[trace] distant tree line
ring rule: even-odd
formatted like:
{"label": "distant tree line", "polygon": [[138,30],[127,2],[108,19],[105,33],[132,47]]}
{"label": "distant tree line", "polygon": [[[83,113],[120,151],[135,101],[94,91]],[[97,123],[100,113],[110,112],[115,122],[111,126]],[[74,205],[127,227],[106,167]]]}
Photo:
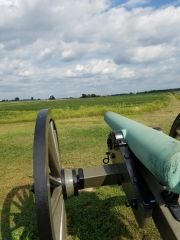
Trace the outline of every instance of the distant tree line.
{"label": "distant tree line", "polygon": [[[134,92],[126,93],[114,94],[108,96],[121,96],[126,95],[143,94],[154,93],[169,92],[173,93],[174,92],[179,92],[180,90],[180,88],[175,88],[171,89],[165,89],[145,91],[141,92],[133,93]],[[39,98],[35,99],[34,97],[30,97],[30,99],[20,99],[18,96],[13,99],[9,100],[10,99],[2,99],[1,102],[16,101],[29,101],[42,100]],[[81,97],[79,98],[91,98],[100,97],[100,96],[93,93],[92,94],[88,94],[82,93]],[[49,95],[51,96],[47,99],[50,100],[54,100],[57,99],[53,96],[55,95]],[[71,97],[67,98],[64,99],[74,99]]]}
{"label": "distant tree line", "polygon": [[130,95],[141,94],[156,93],[171,92],[171,93],[178,92],[180,91],[180,88],[174,88],[172,89],[165,89],[153,90],[145,91],[134,93],[132,92],[128,93],[114,94],[109,96],[117,96]]}
{"label": "distant tree line", "polygon": [[[10,99],[2,99],[1,102],[6,102],[10,101],[10,102],[14,101],[18,102],[16,101],[29,101],[42,100],[39,98],[35,99],[34,97],[30,97],[30,99],[20,99],[18,96],[13,99],[8,100]],[[56,98],[52,95],[47,99],[50,100],[55,100]]]}
{"label": "distant tree line", "polygon": [[85,94],[83,93],[80,98],[90,98],[101,97],[99,95],[93,94]]}

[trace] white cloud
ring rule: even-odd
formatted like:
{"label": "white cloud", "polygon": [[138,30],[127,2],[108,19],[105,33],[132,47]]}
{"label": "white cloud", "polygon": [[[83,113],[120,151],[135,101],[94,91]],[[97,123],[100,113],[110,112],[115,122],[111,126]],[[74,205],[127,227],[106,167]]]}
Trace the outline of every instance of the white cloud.
{"label": "white cloud", "polygon": [[158,45],[142,46],[132,49],[129,53],[131,56],[132,61],[137,62],[143,63],[148,62],[152,62],[158,60],[162,60],[168,57],[173,56],[174,53],[175,55],[175,49],[172,45],[171,47],[166,45],[167,44],[160,44]]}
{"label": "white cloud", "polygon": [[42,58],[43,59],[48,57],[52,54],[52,50],[49,48],[47,47],[45,48],[41,51],[39,55],[40,59]]}
{"label": "white cloud", "polygon": [[78,64],[74,66],[70,69],[67,69],[66,72],[65,71],[67,77],[84,77],[89,76],[87,77],[98,75],[104,75],[111,74],[115,72],[116,72],[117,68],[116,64],[111,60],[110,59],[107,59],[103,60],[92,60],[88,63],[83,65],[82,64]]}
{"label": "white cloud", "polygon": [[121,5],[124,7],[136,7],[137,6],[146,4],[150,2],[150,0],[130,0],[126,1],[127,2]]}
{"label": "white cloud", "polygon": [[68,60],[69,59],[73,59],[75,56],[75,54],[73,50],[71,49],[67,50],[66,50],[62,52],[62,59]]}
{"label": "white cloud", "polygon": [[[108,94],[126,91],[133,91],[157,88],[174,87],[178,87],[180,82],[179,62],[180,58],[180,7],[176,6],[167,6],[159,8],[151,7],[145,4],[151,1],[130,0],[121,5],[111,7],[112,2],[109,0],[96,0],[92,1],[88,0],[80,1],[82,0],[54,0],[53,2],[49,0],[42,1],[38,0],[10,0],[6,1],[2,0],[0,2],[0,79],[0,89],[1,97],[6,96],[11,98],[18,93],[18,87],[20,97],[28,97],[27,95],[38,97],[46,97],[55,92],[58,97],[66,97],[73,93],[75,97],[81,95],[82,91],[95,91]],[[20,90],[23,83],[28,89],[28,91]],[[58,90],[63,88],[63,92]]]}
{"label": "white cloud", "polygon": [[29,69],[30,70],[27,69],[21,72],[19,72],[19,76],[26,77],[32,76],[33,72],[33,71]]}

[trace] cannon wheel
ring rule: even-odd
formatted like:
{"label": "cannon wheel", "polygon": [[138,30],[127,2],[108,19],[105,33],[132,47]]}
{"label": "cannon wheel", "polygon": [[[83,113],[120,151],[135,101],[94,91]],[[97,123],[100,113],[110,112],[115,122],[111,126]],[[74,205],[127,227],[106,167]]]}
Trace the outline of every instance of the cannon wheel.
{"label": "cannon wheel", "polygon": [[171,128],[169,136],[170,135],[172,137],[178,139],[176,140],[180,140],[180,114],[179,114],[174,121]]}
{"label": "cannon wheel", "polygon": [[62,192],[60,170],[60,157],[59,150],[58,137],[56,128],[54,120],[52,118],[51,113],[47,110],[41,110],[38,115],[36,122],[34,138],[34,151],[33,155],[34,161],[34,180],[35,202],[36,207],[37,211],[37,219],[39,232],[39,236],[41,240],[64,240],[66,237],[66,215],[63,196]]}

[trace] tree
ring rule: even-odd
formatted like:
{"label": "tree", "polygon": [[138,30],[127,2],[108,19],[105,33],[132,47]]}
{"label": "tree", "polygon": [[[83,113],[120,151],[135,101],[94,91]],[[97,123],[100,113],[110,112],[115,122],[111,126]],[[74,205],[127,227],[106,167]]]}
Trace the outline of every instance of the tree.
{"label": "tree", "polygon": [[90,98],[99,97],[99,95],[93,94],[95,93],[91,94],[85,94],[83,93],[81,97],[82,98]]}
{"label": "tree", "polygon": [[52,94],[49,98],[49,100],[55,100],[55,98]]}
{"label": "tree", "polygon": [[82,98],[86,98],[87,96],[87,95],[83,93],[81,97]]}
{"label": "tree", "polygon": [[14,97],[16,98],[13,100],[18,101],[20,100],[19,97]]}

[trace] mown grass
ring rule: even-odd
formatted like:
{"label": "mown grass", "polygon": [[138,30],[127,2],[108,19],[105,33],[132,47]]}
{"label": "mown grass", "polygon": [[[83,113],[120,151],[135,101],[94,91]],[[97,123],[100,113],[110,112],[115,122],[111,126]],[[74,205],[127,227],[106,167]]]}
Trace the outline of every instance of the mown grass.
{"label": "mown grass", "polygon": [[[33,196],[29,190],[33,180],[32,164],[33,138],[35,122],[33,119],[22,122],[18,117],[15,122],[10,117],[7,125],[6,117],[9,113],[18,111],[25,114],[31,112],[36,113],[39,108],[48,108],[50,103],[56,116],[56,108],[53,108],[53,103],[58,105],[60,101],[48,102],[46,107],[43,102],[35,102],[36,109],[27,110],[27,103],[12,103],[16,108],[7,110],[1,108],[0,141],[0,183],[1,187],[0,196],[1,226],[1,234],[0,239],[5,240],[17,240],[21,239],[32,240],[38,239],[35,210]],[[74,197],[66,202],[68,218],[68,239],[84,240],[99,239],[159,239],[158,232],[151,222],[147,231],[140,230],[135,221],[132,211],[124,206],[125,199],[125,195],[119,186],[99,188],[91,192],[82,192],[79,197]],[[75,106],[77,108],[73,110],[78,112],[80,108],[84,107],[85,114],[81,116],[62,118],[63,116],[55,117],[58,130],[61,149],[62,163],[63,167],[79,167],[97,165],[102,164],[102,160],[106,151],[106,141],[109,129],[103,120],[102,111],[96,116],[89,117],[87,113],[90,109],[97,105],[98,100],[85,99],[88,102],[87,110],[82,104]],[[134,96],[128,98],[124,97],[124,112],[128,115],[132,114],[131,118],[137,119],[145,123],[152,124],[156,122],[157,126],[164,124],[166,111],[162,112],[164,108],[171,104],[169,94],[144,96],[140,101],[138,96],[136,101]],[[116,110],[116,105],[112,103],[107,110]],[[154,104],[149,113],[145,106],[149,106],[149,104]],[[157,112],[162,114],[162,116],[158,115],[156,119],[154,110],[156,110],[161,106]],[[72,111],[73,107],[69,106],[63,107],[67,111]],[[144,110],[139,112],[135,110],[137,106]],[[104,108],[105,103],[98,105],[100,108]],[[92,107],[89,101],[96,102]],[[84,99],[76,100],[82,103]],[[25,106],[21,109],[18,104]],[[168,133],[168,124],[165,129]],[[105,100],[108,106],[109,101]],[[169,106],[172,112],[172,105]],[[7,115],[2,115],[5,111]]]}

